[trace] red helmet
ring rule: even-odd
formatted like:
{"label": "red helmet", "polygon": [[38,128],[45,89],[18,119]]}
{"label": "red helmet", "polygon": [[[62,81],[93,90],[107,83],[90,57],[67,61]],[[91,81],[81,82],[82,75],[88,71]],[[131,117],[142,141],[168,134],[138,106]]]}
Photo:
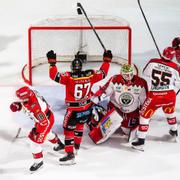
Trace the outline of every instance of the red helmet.
{"label": "red helmet", "polygon": [[172,42],[172,46],[174,49],[178,49],[180,44],[180,37],[175,37],[177,38],[174,38]]}
{"label": "red helmet", "polygon": [[171,61],[175,56],[175,51],[172,47],[168,47],[164,49],[163,52],[162,57],[166,60],[170,60]]}
{"label": "red helmet", "polygon": [[32,93],[32,91],[29,87],[25,86],[22,87],[16,91],[16,96],[20,99],[24,101],[29,101],[29,99]]}

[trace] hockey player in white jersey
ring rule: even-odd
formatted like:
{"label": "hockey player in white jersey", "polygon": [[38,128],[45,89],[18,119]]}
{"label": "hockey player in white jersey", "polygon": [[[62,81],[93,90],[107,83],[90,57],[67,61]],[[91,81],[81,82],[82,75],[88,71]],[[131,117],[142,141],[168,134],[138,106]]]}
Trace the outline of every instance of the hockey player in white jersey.
{"label": "hockey player in white jersey", "polygon": [[[114,110],[121,116],[122,120],[123,121],[119,123],[117,128],[121,127],[124,133],[125,134],[132,138],[131,136],[131,132],[135,129],[136,129],[139,123],[139,111],[146,98],[147,92],[147,84],[145,80],[137,75],[134,75],[134,71],[133,66],[128,64],[124,64],[121,69],[121,73],[110,78],[110,80],[97,92],[95,94],[92,99],[93,103],[97,103],[100,96],[104,93],[105,93],[105,95],[110,97],[110,100],[108,106],[108,111],[112,111],[112,109],[116,109]],[[112,117],[110,121],[113,121]]]}
{"label": "hockey player in white jersey", "polygon": [[163,52],[162,58],[151,59],[147,64],[144,69],[143,72],[144,75],[149,78],[149,92],[147,97],[141,109],[140,116],[140,123],[137,134],[138,136],[138,140],[134,142],[132,142],[132,146],[133,148],[143,150],[143,147],[145,143],[145,140],[149,126],[149,123],[151,118],[154,113],[158,108],[162,108],[162,109],[165,114],[168,123],[170,128],[169,133],[172,137],[173,136],[177,137],[178,135],[176,117],[174,111],[175,113],[176,98],[176,94],[174,90],[176,85],[179,89],[180,87],[180,78],[179,69],[178,65],[173,62],[172,61],[175,56],[175,52],[173,48],[171,47],[167,47]]}
{"label": "hockey player in white jersey", "polygon": [[62,149],[64,150],[64,145],[55,133],[52,133],[52,129],[54,122],[54,116],[52,111],[51,111],[49,106],[43,97],[38,94],[37,91],[33,90],[26,86],[23,86],[16,91],[16,96],[18,97],[19,101],[11,103],[10,108],[12,112],[17,112],[21,111],[25,113],[28,117],[34,121],[34,126],[28,135],[30,147],[33,156],[34,162],[34,163],[30,168],[30,172],[34,172],[39,169],[43,166],[43,150],[42,146],[44,143],[46,139],[50,142],[55,145],[53,149],[56,151],[58,151]]}

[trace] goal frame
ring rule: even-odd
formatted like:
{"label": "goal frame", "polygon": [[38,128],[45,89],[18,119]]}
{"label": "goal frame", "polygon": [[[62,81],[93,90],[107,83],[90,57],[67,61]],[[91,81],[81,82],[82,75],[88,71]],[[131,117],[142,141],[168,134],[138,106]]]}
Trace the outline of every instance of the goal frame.
{"label": "goal frame", "polygon": [[[22,77],[25,83],[26,83],[29,85],[33,85],[32,71],[34,67],[36,67],[37,66],[32,66],[32,31],[37,30],[68,30],[93,30],[93,28],[90,26],[31,26],[28,30],[28,63],[25,65],[24,66],[22,70]],[[95,31],[96,30],[127,30],[128,34],[128,46],[127,63],[130,64],[132,63],[131,57],[132,59],[132,31],[131,27],[127,26],[94,26]],[[28,79],[25,75],[25,71],[26,67],[28,70]],[[116,63],[118,62],[114,62],[112,63]],[[113,52],[113,49],[112,50]]]}

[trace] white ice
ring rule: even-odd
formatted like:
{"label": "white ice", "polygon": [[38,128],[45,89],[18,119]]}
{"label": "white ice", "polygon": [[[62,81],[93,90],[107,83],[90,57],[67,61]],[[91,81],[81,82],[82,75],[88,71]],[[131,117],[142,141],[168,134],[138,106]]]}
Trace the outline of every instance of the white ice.
{"label": "white ice", "polygon": [[[31,175],[28,172],[28,168],[33,162],[27,139],[23,137],[27,134],[32,124],[29,120],[20,113],[14,114],[9,110],[10,103],[15,100],[14,93],[17,88],[24,84],[21,75],[22,66],[27,63],[27,30],[30,25],[38,20],[58,15],[76,15],[76,5],[77,1],[71,0],[66,1],[60,0],[33,0],[29,1],[21,0],[1,0],[0,5],[0,20],[1,24],[0,35],[0,102],[1,106],[0,111],[1,116],[0,137],[0,179],[4,180],[45,179],[92,179],[96,180],[103,179],[143,180],[158,179],[179,179],[180,153],[180,144],[169,141],[168,126],[160,109],[153,117],[147,139],[144,153],[134,151],[122,136],[115,135],[102,145],[94,145],[87,135],[88,131],[86,129],[81,149],[76,159],[77,164],[70,167],[59,166],[58,160],[63,154],[53,154],[51,145],[47,142],[44,146],[44,160],[45,164],[43,169],[36,173]],[[101,0],[97,1],[93,0],[80,0],[89,15],[111,15],[123,17],[129,21],[133,30],[133,61],[138,67],[140,72],[150,58],[158,56],[157,52],[135,0]],[[180,0],[175,0],[171,1],[167,0],[148,0],[141,1],[158,45],[161,51],[167,46],[169,46],[173,38],[180,35]],[[59,133],[60,136],[63,140],[62,127],[63,116],[65,112],[64,103],[64,88],[54,83],[45,75],[48,67],[45,64],[41,71],[43,71],[43,77],[38,68],[34,70],[35,88],[47,99],[55,113],[56,121],[53,130]],[[13,143],[13,138],[21,125],[24,129],[21,134],[21,138],[16,139]],[[177,95],[177,120],[179,125],[180,119],[180,111],[179,107],[180,101],[180,97]],[[111,67],[111,72],[118,73],[119,67]]]}

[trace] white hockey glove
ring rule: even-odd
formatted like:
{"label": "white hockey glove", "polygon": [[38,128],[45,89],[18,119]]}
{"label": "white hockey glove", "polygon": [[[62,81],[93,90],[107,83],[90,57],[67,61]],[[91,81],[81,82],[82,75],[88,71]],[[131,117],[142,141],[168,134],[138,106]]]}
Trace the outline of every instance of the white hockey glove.
{"label": "white hockey glove", "polygon": [[98,96],[93,96],[92,95],[91,100],[94,104],[98,104],[100,101],[100,97]]}

